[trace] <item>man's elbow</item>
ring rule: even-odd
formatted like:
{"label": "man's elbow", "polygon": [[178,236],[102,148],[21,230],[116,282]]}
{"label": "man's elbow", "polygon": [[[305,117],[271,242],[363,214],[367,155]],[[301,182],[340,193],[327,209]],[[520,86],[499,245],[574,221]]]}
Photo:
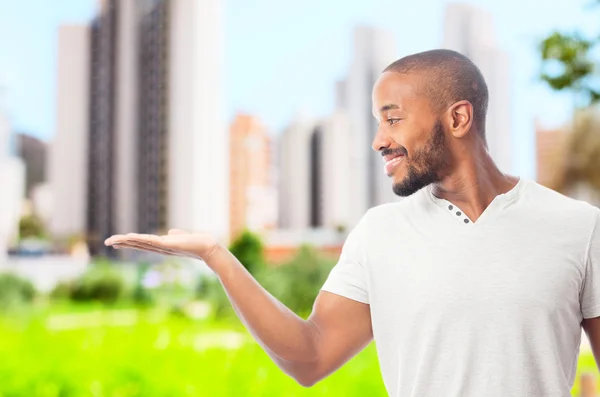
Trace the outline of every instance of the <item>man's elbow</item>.
{"label": "man's elbow", "polygon": [[306,388],[308,388],[312,387],[318,383],[321,379],[318,377],[311,374],[311,375],[306,374],[304,375],[298,376],[294,376],[294,380],[300,385]]}

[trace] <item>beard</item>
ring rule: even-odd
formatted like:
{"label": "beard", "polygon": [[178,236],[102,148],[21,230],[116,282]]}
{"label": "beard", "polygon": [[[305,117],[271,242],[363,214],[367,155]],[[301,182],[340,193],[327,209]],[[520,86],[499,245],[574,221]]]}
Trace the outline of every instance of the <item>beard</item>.
{"label": "beard", "polygon": [[407,167],[408,171],[407,175],[402,181],[393,184],[393,191],[396,195],[404,197],[410,196],[425,187],[441,180],[441,171],[448,165],[444,129],[440,120],[437,120],[430,134],[430,137],[424,147],[413,154],[411,159],[408,157],[403,161],[407,161]]}

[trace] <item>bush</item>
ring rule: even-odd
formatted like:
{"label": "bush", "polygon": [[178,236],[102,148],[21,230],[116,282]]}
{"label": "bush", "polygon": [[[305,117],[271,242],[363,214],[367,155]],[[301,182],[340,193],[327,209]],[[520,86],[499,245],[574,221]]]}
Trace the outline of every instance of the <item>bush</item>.
{"label": "bush", "polygon": [[219,319],[233,317],[235,314],[229,298],[226,293],[218,278],[212,277],[202,276],[198,284],[196,295],[199,299],[205,300],[209,302],[212,308],[212,314],[214,318]]}
{"label": "bush", "polygon": [[8,309],[32,302],[35,297],[36,293],[35,289],[32,283],[12,273],[0,273],[0,309]]}
{"label": "bush", "polygon": [[28,215],[21,218],[19,224],[19,233],[21,239],[27,239],[31,238],[38,239],[43,239],[47,238],[47,235],[45,227],[41,219],[34,215]]}
{"label": "bush", "polygon": [[81,302],[94,301],[101,302],[107,304],[113,304],[124,295],[125,287],[125,282],[122,276],[113,266],[106,264],[96,264],[79,279],[72,284],[70,294],[72,300]]}
{"label": "bush", "polygon": [[264,246],[259,236],[245,229],[231,244],[229,248],[230,252],[239,260],[250,273],[254,275],[264,268],[265,259],[264,258]]}
{"label": "bush", "polygon": [[302,246],[292,260],[274,269],[265,270],[260,276],[259,280],[264,287],[289,308],[300,315],[305,315],[311,312],[315,300],[322,286],[335,263],[335,261],[322,257],[313,247],[307,246]]}

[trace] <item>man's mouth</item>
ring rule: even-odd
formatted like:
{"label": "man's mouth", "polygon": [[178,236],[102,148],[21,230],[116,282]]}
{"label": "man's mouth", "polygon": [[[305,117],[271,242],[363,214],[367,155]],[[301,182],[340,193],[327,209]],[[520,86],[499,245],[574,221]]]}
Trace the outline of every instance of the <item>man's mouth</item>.
{"label": "man's mouth", "polygon": [[393,171],[394,168],[404,160],[404,155],[400,154],[393,154],[395,155],[391,155],[383,156],[383,160],[385,163],[384,167],[384,171],[387,175],[391,175]]}

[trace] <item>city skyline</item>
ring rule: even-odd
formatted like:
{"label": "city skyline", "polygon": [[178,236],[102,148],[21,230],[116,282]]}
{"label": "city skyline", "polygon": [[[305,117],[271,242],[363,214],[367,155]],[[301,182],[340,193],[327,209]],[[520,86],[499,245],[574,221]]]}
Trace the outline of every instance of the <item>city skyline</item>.
{"label": "city skyline", "polygon": [[[262,0],[251,6],[234,0],[226,2],[225,17],[225,33],[227,37],[224,92],[226,101],[223,119],[228,124],[237,110],[259,115],[273,132],[278,134],[294,113],[306,103],[310,104],[308,111],[317,117],[329,114],[335,102],[330,84],[344,76],[350,57],[350,48],[346,39],[355,25],[364,24],[390,29],[396,37],[398,56],[440,46],[445,0],[428,0],[396,15],[392,0],[378,0],[368,4],[348,4],[341,8],[336,3],[320,4],[313,0],[292,6],[274,5]],[[568,95],[553,94],[536,79],[539,62],[536,53],[536,42],[554,29],[571,29],[576,27],[584,32],[595,32],[594,15],[587,15],[584,2],[574,4],[566,0],[556,1],[550,9],[542,0],[533,0],[524,5],[513,0],[500,3],[489,0],[469,1],[492,13],[496,23],[498,45],[506,50],[514,61],[514,97],[511,107],[515,140],[513,148],[517,173],[533,177],[535,150],[534,118],[539,115],[544,125],[558,125],[570,115],[570,101]],[[95,0],[61,0],[49,5],[34,0],[6,3],[0,24],[3,34],[0,40],[5,51],[0,55],[0,81],[9,91],[11,118],[17,131],[31,133],[46,140],[54,134],[55,63],[56,29],[61,22],[88,22],[94,14]],[[302,73],[294,72],[292,65],[303,64]],[[18,20],[31,19],[26,30]],[[301,28],[308,20],[313,28],[308,31]],[[291,12],[296,16],[290,24],[286,17]],[[37,11],[35,15],[29,15],[33,6]],[[536,19],[526,16],[536,12]],[[319,13],[310,12],[318,6]],[[309,62],[317,58],[322,62]]]}

